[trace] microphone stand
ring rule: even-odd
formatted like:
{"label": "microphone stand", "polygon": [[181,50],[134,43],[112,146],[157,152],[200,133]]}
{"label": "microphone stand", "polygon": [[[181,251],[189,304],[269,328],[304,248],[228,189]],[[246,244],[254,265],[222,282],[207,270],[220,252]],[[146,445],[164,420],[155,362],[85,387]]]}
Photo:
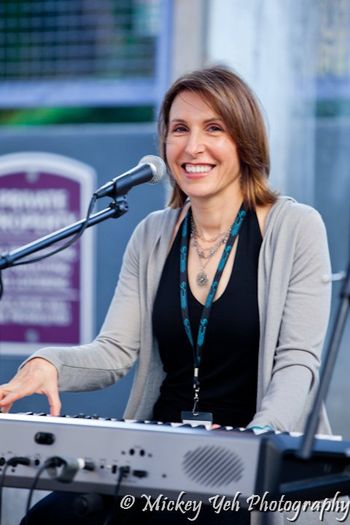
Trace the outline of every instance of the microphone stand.
{"label": "microphone stand", "polygon": [[86,228],[93,226],[110,218],[117,218],[119,217],[128,211],[128,205],[125,194],[114,199],[112,203],[110,203],[109,207],[88,217],[52,233],[23,246],[8,253],[0,255],[0,270],[10,267],[17,261],[25,257],[50,246],[59,241],[78,233],[86,222]]}
{"label": "microphone stand", "polygon": [[306,423],[302,440],[299,448],[297,451],[297,456],[302,459],[306,460],[311,457],[314,440],[319,421],[322,404],[326,398],[336,360],[338,353],[350,305],[350,260],[349,263],[340,295],[340,302],[337,313],[335,322],[326,355],[323,368],[321,372],[319,384],[313,405]]}

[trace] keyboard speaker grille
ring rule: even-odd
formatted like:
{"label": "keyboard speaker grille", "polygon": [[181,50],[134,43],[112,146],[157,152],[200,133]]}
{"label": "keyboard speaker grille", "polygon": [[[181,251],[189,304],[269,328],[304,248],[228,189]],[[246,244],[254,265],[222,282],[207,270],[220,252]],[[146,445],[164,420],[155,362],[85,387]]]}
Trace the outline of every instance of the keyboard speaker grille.
{"label": "keyboard speaker grille", "polygon": [[203,446],[187,452],[184,457],[182,466],[185,473],[191,480],[196,482],[203,486],[209,487],[214,486],[216,487],[229,485],[230,483],[240,481],[244,470],[243,463],[239,456],[231,451],[222,447],[210,446]]}

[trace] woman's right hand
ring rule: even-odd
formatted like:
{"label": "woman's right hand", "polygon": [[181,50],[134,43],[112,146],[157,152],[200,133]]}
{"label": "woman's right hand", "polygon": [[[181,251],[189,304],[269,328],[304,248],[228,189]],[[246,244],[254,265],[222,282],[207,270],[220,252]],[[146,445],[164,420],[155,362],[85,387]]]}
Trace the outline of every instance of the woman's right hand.
{"label": "woman's right hand", "polygon": [[61,404],[58,392],[58,375],[56,367],[48,361],[42,358],[36,357],[27,362],[8,383],[0,385],[0,411],[5,412],[9,412],[13,403],[17,400],[36,393],[43,394],[47,396],[50,408],[50,414],[56,416],[60,414]]}

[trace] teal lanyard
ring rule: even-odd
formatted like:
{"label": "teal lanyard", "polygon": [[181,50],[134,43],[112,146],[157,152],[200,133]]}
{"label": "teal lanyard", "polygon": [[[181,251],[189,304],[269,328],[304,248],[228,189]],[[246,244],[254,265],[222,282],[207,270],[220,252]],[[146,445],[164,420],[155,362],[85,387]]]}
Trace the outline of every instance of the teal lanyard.
{"label": "teal lanyard", "polygon": [[189,228],[191,213],[191,207],[183,221],[181,233],[180,262],[180,296],[181,310],[184,328],[190,343],[193,350],[194,366],[193,379],[194,401],[192,412],[193,416],[198,414],[200,384],[199,379],[199,369],[201,361],[201,357],[208,325],[210,312],[220,280],[234,243],[237,236],[246,213],[242,204],[240,209],[231,228],[229,237],[224,249],[202,311],[198,331],[196,345],[194,345],[194,341],[190,324],[188,302],[188,279],[187,270],[188,250]]}

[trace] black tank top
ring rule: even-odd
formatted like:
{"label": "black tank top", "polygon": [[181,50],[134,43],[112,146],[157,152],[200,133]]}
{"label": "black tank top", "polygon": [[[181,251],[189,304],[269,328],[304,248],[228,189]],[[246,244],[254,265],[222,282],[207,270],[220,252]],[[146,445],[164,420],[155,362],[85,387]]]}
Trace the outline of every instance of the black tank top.
{"label": "black tank top", "polygon": [[[247,425],[255,413],[256,405],[258,351],[259,341],[259,320],[257,296],[257,272],[258,260],[262,239],[255,211],[248,211],[241,227],[233,268],[228,284],[222,295],[213,303],[206,335],[199,374],[201,388],[199,410],[213,412],[213,423],[243,427]],[[179,276],[180,228],[165,263],[154,303],[152,319],[154,334],[157,339],[161,358],[166,376],[161,386],[159,397],[154,407],[153,418],[158,421],[173,422],[181,421],[181,410],[192,410],[193,402],[193,351],[184,330],[180,308]],[[193,337],[196,341],[202,305],[189,290],[188,298],[190,319]]]}

